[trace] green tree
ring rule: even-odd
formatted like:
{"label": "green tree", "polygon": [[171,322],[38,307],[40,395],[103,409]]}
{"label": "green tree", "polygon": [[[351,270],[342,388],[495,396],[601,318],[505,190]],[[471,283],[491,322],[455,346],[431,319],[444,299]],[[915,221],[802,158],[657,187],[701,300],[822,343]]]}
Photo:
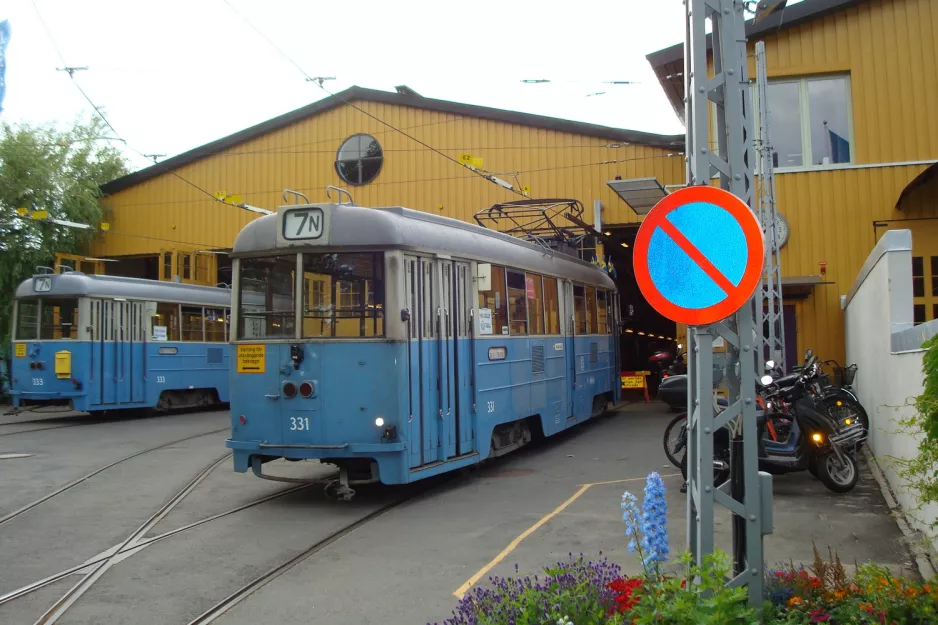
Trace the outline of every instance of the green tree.
{"label": "green tree", "polygon": [[12,301],[18,284],[33,274],[38,265],[51,266],[56,253],[79,253],[85,250],[94,236],[94,232],[19,216],[16,209],[45,210],[51,217],[98,227],[103,212],[98,201],[100,194],[99,185],[128,173],[126,160],[105,132],[108,128],[97,117],[88,122],[78,120],[65,130],[52,125],[0,124],[0,342],[0,352],[8,361],[12,328]]}

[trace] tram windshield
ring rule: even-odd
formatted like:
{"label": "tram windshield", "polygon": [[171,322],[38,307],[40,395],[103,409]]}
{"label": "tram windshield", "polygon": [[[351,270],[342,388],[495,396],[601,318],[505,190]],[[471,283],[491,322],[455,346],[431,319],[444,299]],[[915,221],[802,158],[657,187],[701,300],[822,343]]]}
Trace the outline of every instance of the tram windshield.
{"label": "tram windshield", "polygon": [[65,298],[47,299],[23,299],[17,300],[17,319],[14,335],[14,340],[65,340],[78,338],[78,298]]}
{"label": "tram windshield", "polygon": [[[384,336],[384,254],[369,253],[302,253],[302,267],[301,336],[305,338],[364,338]],[[274,257],[241,259],[240,265],[239,320],[238,335],[240,339],[277,338],[293,338],[296,334],[296,258],[293,254]]]}

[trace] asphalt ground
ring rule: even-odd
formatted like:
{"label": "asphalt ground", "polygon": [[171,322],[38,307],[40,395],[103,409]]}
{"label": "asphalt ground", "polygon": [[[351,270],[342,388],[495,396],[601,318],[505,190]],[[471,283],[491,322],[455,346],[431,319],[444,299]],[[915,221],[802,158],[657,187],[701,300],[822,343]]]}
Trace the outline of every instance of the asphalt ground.
{"label": "asphalt ground", "polygon": [[[657,470],[666,481],[671,552],[683,550],[685,503],[679,472],[665,460],[661,442],[664,427],[673,415],[657,404],[634,404],[569,432],[474,468],[407,487],[364,486],[350,503],[326,499],[321,487],[279,483],[233,473],[229,457],[210,469],[161,519],[150,518],[224,454],[228,413],[206,412],[110,421],[81,417],[68,427],[44,428],[72,423],[66,418],[43,416],[27,426],[3,424],[31,419],[25,414],[0,419],[0,453],[27,456],[0,460],[0,519],[108,464],[139,453],[0,524],[0,596],[92,560],[104,568],[89,576],[90,567],[0,605],[0,623],[31,625],[76,585],[92,580],[54,623],[190,623],[263,574],[297,557],[297,562],[216,615],[221,624],[292,623],[421,624],[445,619],[468,584],[515,571],[535,573],[573,552],[596,558],[600,551],[632,573],[640,570],[635,556],[627,551],[619,504],[624,489],[641,498],[646,474]],[[876,561],[913,576],[913,561],[875,481],[864,468],[859,486],[847,495],[832,494],[807,473],[775,477],[774,533],[765,539],[766,561],[810,563],[813,541],[820,550],[834,549],[845,563]],[[326,478],[335,471],[314,462],[265,464],[265,471],[284,476]],[[719,546],[729,549],[730,528],[728,512],[716,519]],[[124,554],[108,558],[118,545],[124,545]]]}

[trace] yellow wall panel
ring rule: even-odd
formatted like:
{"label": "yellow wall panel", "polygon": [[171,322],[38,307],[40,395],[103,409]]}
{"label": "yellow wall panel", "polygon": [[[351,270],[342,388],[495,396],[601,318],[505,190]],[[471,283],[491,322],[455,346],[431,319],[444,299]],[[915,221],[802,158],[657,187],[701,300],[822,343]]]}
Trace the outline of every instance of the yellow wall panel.
{"label": "yellow wall panel", "polygon": [[[342,106],[181,167],[177,175],[165,174],[104,198],[103,202],[114,214],[111,231],[99,237],[94,253],[113,256],[153,253],[169,245],[182,249],[229,248],[240,229],[257,215],[216,201],[180,178],[184,178],[212,194],[220,191],[239,195],[249,204],[272,209],[282,203],[281,192],[285,187],[306,193],[312,201],[325,201],[325,186],[334,185],[349,189],[357,203],[371,206],[400,205],[469,221],[482,208],[518,197],[350,106]],[[608,147],[613,141],[387,104],[358,101],[354,105],[399,128],[455,160],[464,152],[484,159],[484,168],[509,181],[532,187],[532,197],[568,197],[581,200],[591,223],[592,200],[601,199],[606,207],[605,220],[612,223],[630,223],[639,219],[604,183],[618,174],[627,177],[656,175],[664,184],[683,183],[683,157],[664,149],[639,146]],[[376,137],[384,150],[384,163],[376,180],[364,186],[354,187],[338,178],[334,165],[337,150],[345,139],[359,131]]]}

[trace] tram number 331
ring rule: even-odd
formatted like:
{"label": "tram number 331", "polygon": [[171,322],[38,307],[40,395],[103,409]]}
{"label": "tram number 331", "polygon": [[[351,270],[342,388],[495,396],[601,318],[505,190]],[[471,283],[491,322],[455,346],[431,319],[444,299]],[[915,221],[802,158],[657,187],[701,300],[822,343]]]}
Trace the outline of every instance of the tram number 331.
{"label": "tram number 331", "polygon": [[307,431],[310,429],[308,417],[290,417],[291,423],[291,431],[297,430],[300,431]]}
{"label": "tram number 331", "polygon": [[495,401],[488,401],[487,404],[487,412],[490,413],[494,413],[495,411]]}

